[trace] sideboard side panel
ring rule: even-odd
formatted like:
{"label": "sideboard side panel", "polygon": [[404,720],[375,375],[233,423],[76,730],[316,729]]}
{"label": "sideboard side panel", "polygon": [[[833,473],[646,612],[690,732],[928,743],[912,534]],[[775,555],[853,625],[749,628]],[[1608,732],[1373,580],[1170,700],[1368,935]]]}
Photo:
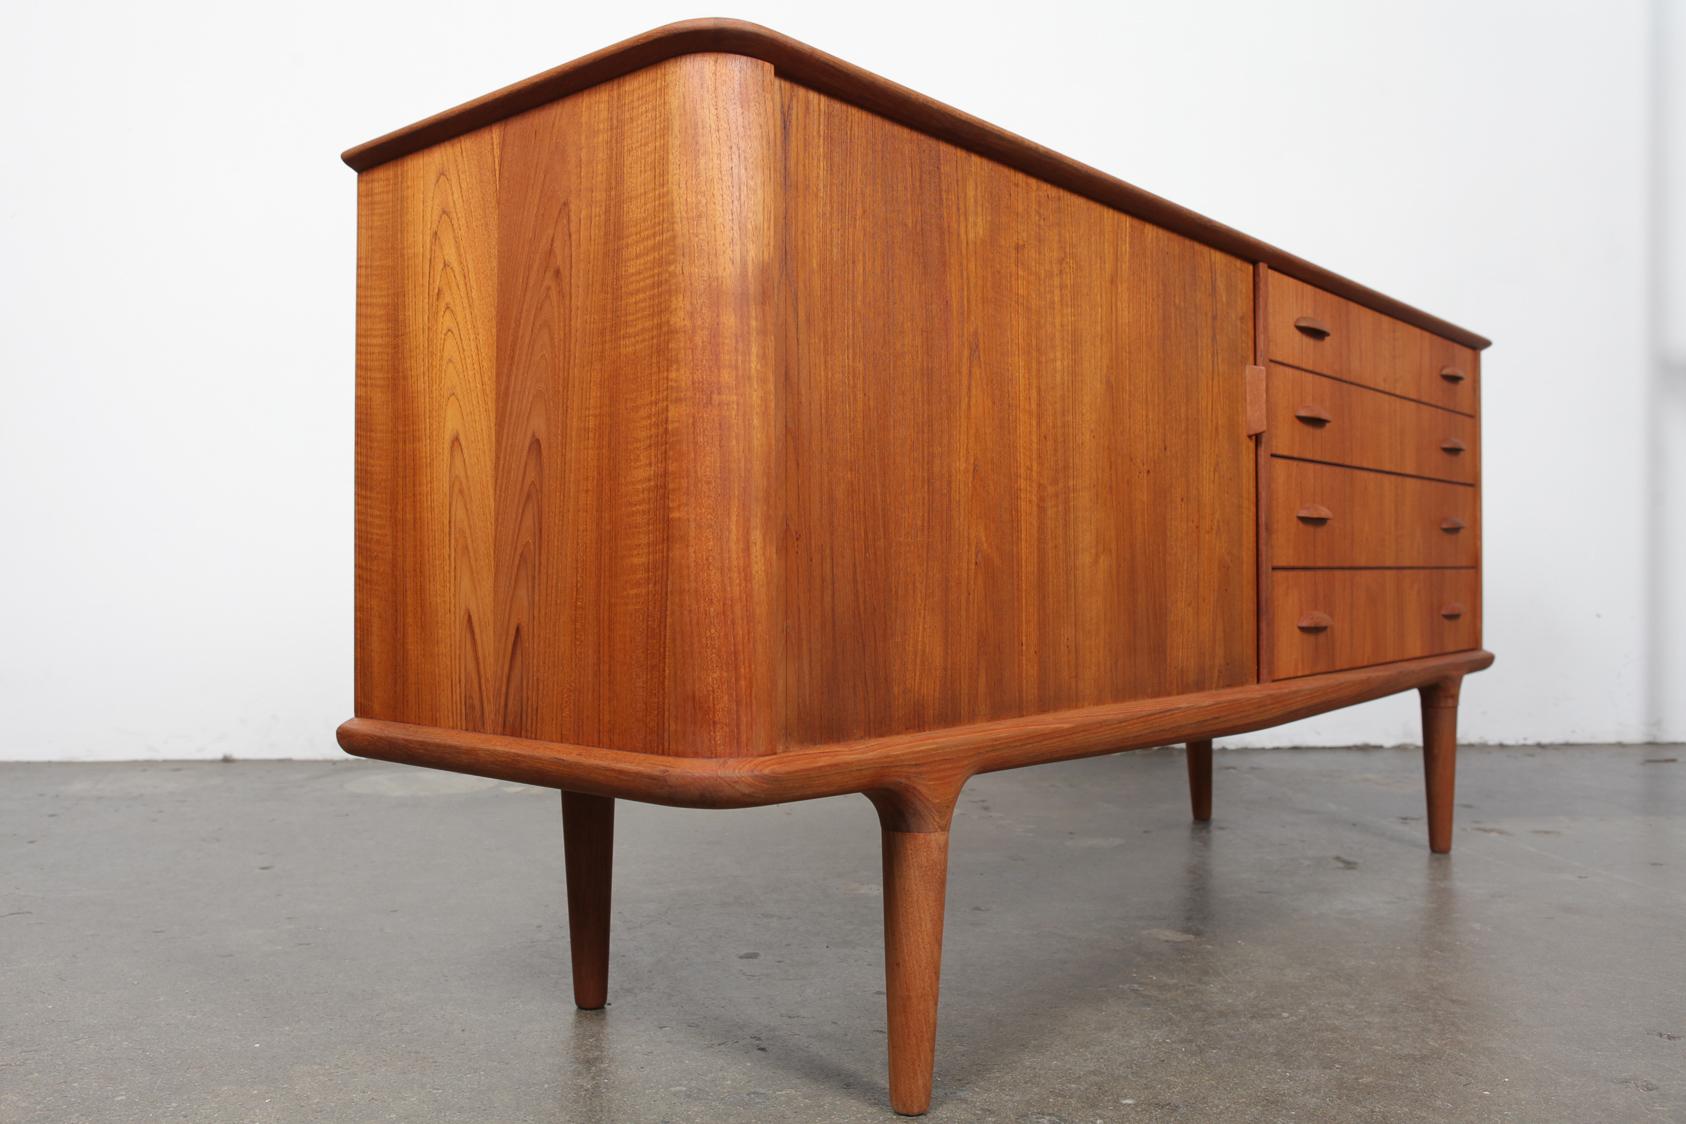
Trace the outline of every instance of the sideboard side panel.
{"label": "sideboard side panel", "polygon": [[372,169],[359,178],[357,715],[566,743],[683,756],[745,756],[772,751],[776,716],[771,583],[773,455],[772,215],[776,100],[770,65],[738,55],[695,54],[672,59]]}
{"label": "sideboard side panel", "polygon": [[793,746],[868,737],[1252,683],[1256,676],[1254,449],[1245,424],[1244,369],[1254,360],[1252,265],[811,90],[785,85],[785,276],[781,414],[785,421],[785,740]]}

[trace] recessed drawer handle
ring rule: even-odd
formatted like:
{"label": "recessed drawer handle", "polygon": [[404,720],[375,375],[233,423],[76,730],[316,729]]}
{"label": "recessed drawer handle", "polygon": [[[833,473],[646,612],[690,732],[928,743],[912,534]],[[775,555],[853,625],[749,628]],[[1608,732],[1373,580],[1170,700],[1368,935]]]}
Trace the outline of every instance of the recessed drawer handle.
{"label": "recessed drawer handle", "polygon": [[1326,323],[1315,317],[1309,316],[1300,316],[1294,322],[1294,327],[1302,333],[1315,340],[1322,340],[1327,338],[1333,333]]}
{"label": "recessed drawer handle", "polygon": [[1441,607],[1440,614],[1444,619],[1451,620],[1457,620],[1464,614],[1464,607],[1459,603],[1451,603]]}
{"label": "recessed drawer handle", "polygon": [[1303,423],[1316,427],[1323,427],[1332,421],[1331,415],[1320,407],[1310,406],[1302,406],[1295,411],[1295,417]]}
{"label": "recessed drawer handle", "polygon": [[1332,517],[1332,512],[1325,506],[1318,504],[1309,504],[1300,508],[1295,517],[1305,523],[1319,525],[1328,522]]}
{"label": "recessed drawer handle", "polygon": [[1296,626],[1300,631],[1310,633],[1319,633],[1327,630],[1333,623],[1330,616],[1320,611],[1311,611],[1302,616],[1297,622]]}
{"label": "recessed drawer handle", "polygon": [[1465,444],[1461,440],[1454,438],[1449,438],[1441,443],[1440,448],[1446,453],[1450,455],[1458,455],[1464,452],[1466,448]]}
{"label": "recessed drawer handle", "polygon": [[1441,522],[1440,529],[1444,532],[1450,534],[1455,534],[1464,529],[1466,525],[1462,520],[1455,517],[1448,517]]}
{"label": "recessed drawer handle", "polygon": [[1445,381],[1455,384],[1460,383],[1466,378],[1465,373],[1460,369],[1453,367],[1446,367],[1441,370],[1440,375]]}

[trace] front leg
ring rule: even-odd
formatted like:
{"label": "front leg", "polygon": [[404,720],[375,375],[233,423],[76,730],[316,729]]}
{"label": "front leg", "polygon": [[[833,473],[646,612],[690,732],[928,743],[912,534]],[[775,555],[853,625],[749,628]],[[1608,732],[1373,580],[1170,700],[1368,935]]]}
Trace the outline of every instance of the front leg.
{"label": "front leg", "polygon": [[929,1105],[933,1080],[949,832],[902,832],[883,829],[883,875],[890,1101],[895,1112],[910,1115],[923,1114]]}
{"label": "front leg", "polygon": [[964,777],[938,782],[919,782],[867,793],[880,814],[883,855],[883,882],[890,1102],[894,1112],[918,1116],[928,1110],[932,1091],[945,902],[950,819]]}
{"label": "front leg", "polygon": [[1432,853],[1445,854],[1451,851],[1454,808],[1456,745],[1456,722],[1461,676],[1420,687],[1429,843]]}

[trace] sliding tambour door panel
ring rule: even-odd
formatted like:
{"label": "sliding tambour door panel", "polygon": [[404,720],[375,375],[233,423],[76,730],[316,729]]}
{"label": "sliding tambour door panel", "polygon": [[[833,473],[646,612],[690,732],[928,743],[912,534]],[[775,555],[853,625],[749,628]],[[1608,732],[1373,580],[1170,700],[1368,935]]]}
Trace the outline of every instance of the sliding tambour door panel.
{"label": "sliding tambour door panel", "polygon": [[742,56],[697,54],[669,60],[371,169],[359,179],[357,518],[357,715],[604,747],[690,756],[734,756],[772,751],[776,705],[770,577],[774,540],[772,225],[776,101],[771,66]]}
{"label": "sliding tambour door panel", "polygon": [[1252,269],[1247,263],[802,87],[781,85],[785,117],[781,401],[786,522],[782,544],[786,743],[803,745],[1244,684],[1256,678],[1254,451],[1245,429],[1243,368],[1252,360]]}

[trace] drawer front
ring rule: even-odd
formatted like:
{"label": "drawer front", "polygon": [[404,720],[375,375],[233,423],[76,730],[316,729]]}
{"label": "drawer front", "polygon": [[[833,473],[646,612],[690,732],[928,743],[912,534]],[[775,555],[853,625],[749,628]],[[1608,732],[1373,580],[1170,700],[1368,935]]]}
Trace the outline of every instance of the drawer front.
{"label": "drawer front", "polygon": [[1272,565],[1283,567],[1387,567],[1426,566],[1473,567],[1479,560],[1479,507],[1476,489],[1468,485],[1430,481],[1364,470],[1280,459],[1270,461],[1268,532]]}
{"label": "drawer front", "polygon": [[1271,575],[1273,677],[1280,679],[1477,648],[1480,642],[1480,592],[1478,570],[1398,570],[1278,571]]}
{"label": "drawer front", "polygon": [[1476,419],[1279,365],[1271,365],[1268,388],[1268,443],[1272,454],[1468,483],[1477,481],[1478,429]]}
{"label": "drawer front", "polygon": [[1266,308],[1271,359],[1471,414],[1478,406],[1478,365],[1475,351],[1275,272],[1269,274]]}

